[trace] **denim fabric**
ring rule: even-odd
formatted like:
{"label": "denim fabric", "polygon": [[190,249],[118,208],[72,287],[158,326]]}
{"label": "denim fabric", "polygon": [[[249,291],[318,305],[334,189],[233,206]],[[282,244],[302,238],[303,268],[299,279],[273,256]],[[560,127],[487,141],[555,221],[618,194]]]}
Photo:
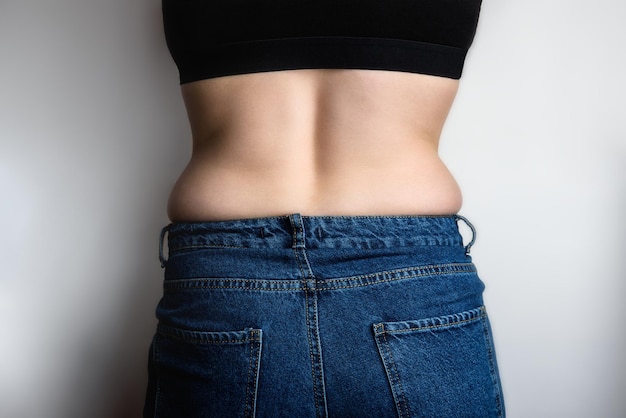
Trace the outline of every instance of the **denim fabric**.
{"label": "denim fabric", "polygon": [[144,416],[149,417],[494,417],[504,417],[504,406],[489,323],[482,298],[483,287],[456,225],[460,217],[306,217],[296,214],[284,217],[217,222],[172,224],[163,230],[168,236],[169,258],[165,261],[164,295],[157,308],[158,328],[152,344],[149,365],[150,378]]}

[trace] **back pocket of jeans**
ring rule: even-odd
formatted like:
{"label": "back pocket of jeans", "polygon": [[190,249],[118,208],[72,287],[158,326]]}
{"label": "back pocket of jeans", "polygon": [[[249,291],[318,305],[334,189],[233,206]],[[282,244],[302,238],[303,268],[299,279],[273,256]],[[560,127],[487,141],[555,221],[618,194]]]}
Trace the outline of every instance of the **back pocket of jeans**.
{"label": "back pocket of jeans", "polygon": [[157,382],[155,405],[155,417],[211,417],[215,416],[242,417],[254,417],[255,413],[262,344],[262,329],[248,329],[241,331],[215,332],[201,332],[168,327],[160,325],[153,343],[151,366]]}
{"label": "back pocket of jeans", "polygon": [[378,323],[373,325],[375,339],[391,388],[399,417],[479,417],[483,418],[503,416],[500,385],[488,318],[484,306],[475,309],[451,315],[417,320]]}

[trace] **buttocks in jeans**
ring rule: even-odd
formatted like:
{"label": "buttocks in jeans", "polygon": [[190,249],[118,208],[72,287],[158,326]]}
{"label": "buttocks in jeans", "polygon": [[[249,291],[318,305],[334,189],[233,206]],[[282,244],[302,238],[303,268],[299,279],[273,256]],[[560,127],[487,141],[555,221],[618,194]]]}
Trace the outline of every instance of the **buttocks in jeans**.
{"label": "buttocks in jeans", "polygon": [[482,297],[483,287],[456,225],[460,217],[304,217],[296,214],[285,217],[202,223],[183,223],[167,226],[169,253],[165,269],[164,294],[156,312],[160,323],[151,347],[149,388],[144,413],[146,417],[467,417],[504,417],[504,408],[490,327]]}

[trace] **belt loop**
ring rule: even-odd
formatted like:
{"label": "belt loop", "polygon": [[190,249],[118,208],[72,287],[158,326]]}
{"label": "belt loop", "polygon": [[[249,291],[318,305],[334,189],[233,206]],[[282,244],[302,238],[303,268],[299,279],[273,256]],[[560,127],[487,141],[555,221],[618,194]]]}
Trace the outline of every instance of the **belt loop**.
{"label": "belt loop", "polygon": [[472,238],[470,242],[465,247],[465,253],[468,257],[469,256],[471,248],[474,244],[476,240],[476,234],[477,236],[476,230],[472,223],[466,218],[462,216],[458,215],[455,215],[456,221],[460,220],[464,222],[471,230],[472,232]]}
{"label": "belt loop", "polygon": [[159,259],[161,263],[161,267],[163,268],[165,267],[167,263],[167,259],[165,259],[163,249],[165,236],[169,231],[169,230],[172,225],[171,222],[170,224],[166,226],[161,230],[159,242]]}
{"label": "belt loop", "polygon": [[292,245],[294,249],[299,248],[306,248],[305,239],[305,233],[302,215],[298,213],[295,213],[288,216],[291,224],[292,230]]}

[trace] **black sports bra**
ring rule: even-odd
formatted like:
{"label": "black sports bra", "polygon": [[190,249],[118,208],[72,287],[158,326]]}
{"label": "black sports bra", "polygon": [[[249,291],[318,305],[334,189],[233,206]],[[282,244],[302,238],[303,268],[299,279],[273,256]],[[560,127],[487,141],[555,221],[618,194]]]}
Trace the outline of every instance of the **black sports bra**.
{"label": "black sports bra", "polygon": [[427,74],[458,79],[461,75],[466,54],[475,35],[482,0],[201,0],[162,0],[165,35],[170,52],[179,69],[181,84],[204,79],[229,75],[292,69],[327,68],[388,70]]}

